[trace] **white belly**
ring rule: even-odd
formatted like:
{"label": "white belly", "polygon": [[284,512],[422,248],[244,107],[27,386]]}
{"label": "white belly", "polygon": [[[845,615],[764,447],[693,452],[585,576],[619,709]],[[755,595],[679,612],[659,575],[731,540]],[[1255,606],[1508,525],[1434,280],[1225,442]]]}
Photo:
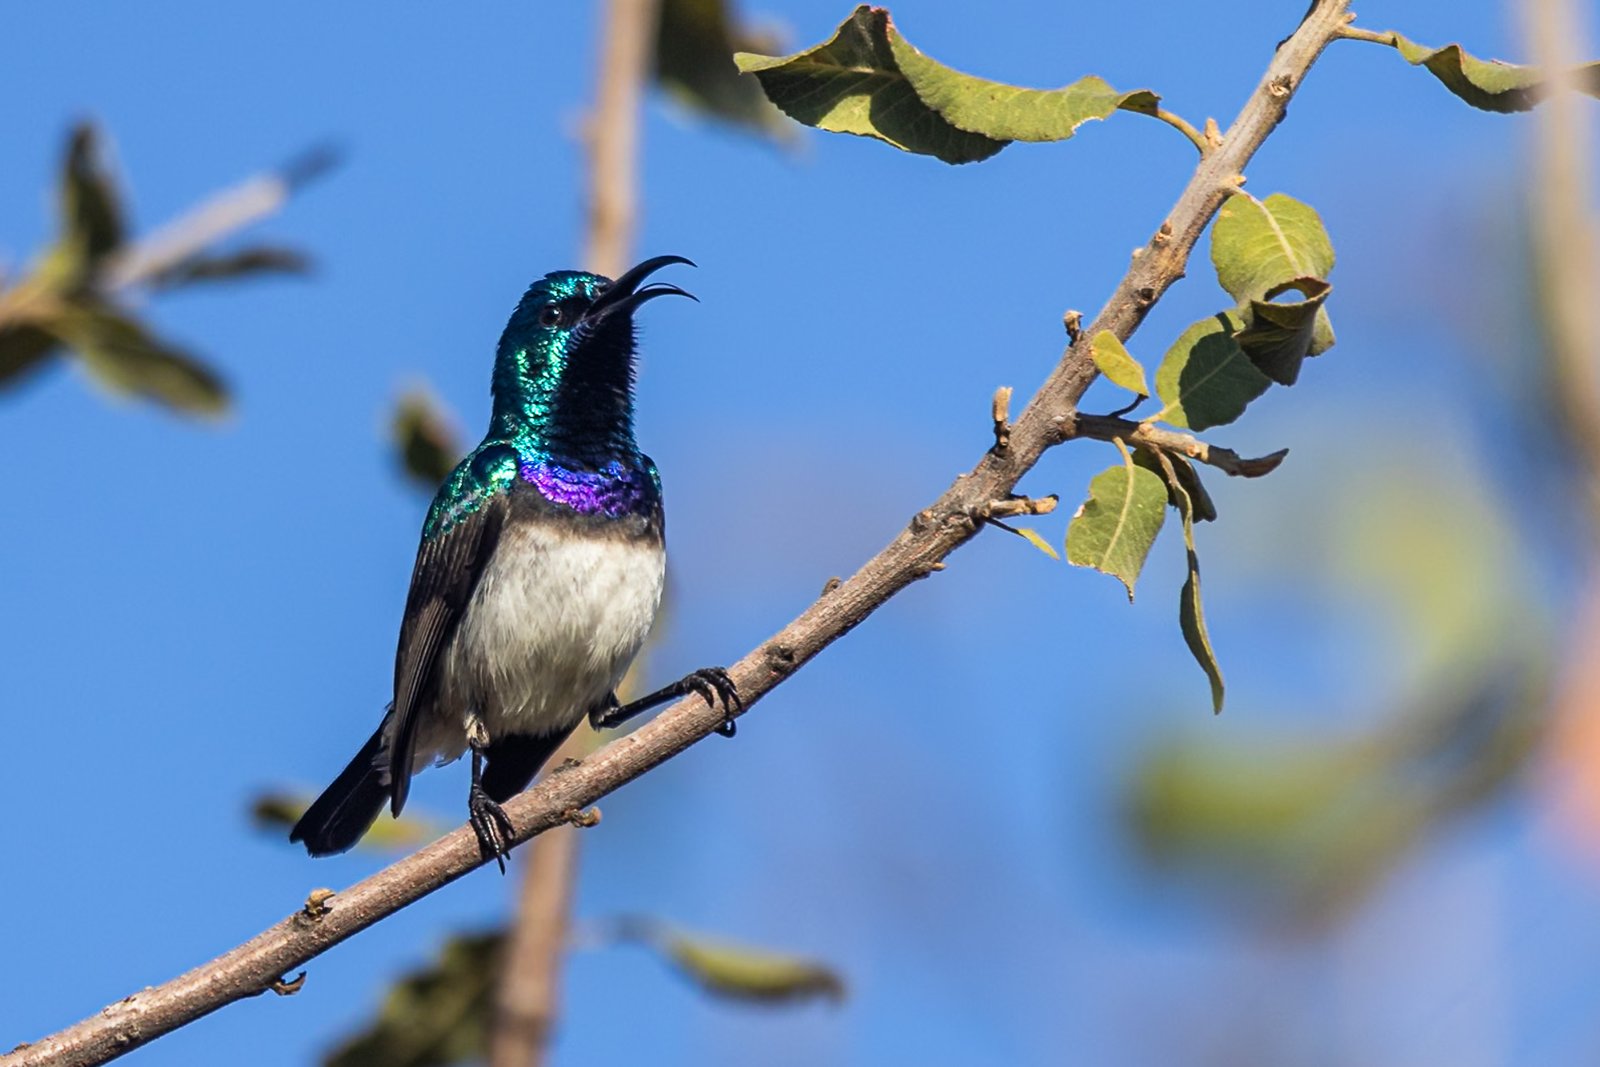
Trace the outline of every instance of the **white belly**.
{"label": "white belly", "polygon": [[422,738],[440,759],[461,755],[472,720],[480,720],[490,739],[507,733],[542,734],[568,731],[613,691],[642,645],[654,621],[664,586],[665,554],[660,544],[614,538],[570,538],[545,529],[518,526],[505,530],[451,644],[444,655],[439,728],[459,736]]}

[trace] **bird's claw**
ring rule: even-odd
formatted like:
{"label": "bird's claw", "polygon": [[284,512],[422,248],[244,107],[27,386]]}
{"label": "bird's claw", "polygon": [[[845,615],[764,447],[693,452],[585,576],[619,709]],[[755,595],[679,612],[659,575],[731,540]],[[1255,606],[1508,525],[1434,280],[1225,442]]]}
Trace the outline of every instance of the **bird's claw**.
{"label": "bird's claw", "polygon": [[496,861],[502,874],[506,872],[506,856],[509,852],[514,831],[513,825],[499,804],[492,800],[482,789],[475,786],[469,796],[469,822],[477,838],[481,854],[487,859],[492,859]]}
{"label": "bird's claw", "polygon": [[711,667],[695,671],[685,679],[685,684],[694,692],[702,697],[710,707],[715,708],[720,700],[724,713],[723,721],[714,730],[722,736],[732,738],[736,733],[735,716],[742,711],[744,706],[735,684],[725,668]]}

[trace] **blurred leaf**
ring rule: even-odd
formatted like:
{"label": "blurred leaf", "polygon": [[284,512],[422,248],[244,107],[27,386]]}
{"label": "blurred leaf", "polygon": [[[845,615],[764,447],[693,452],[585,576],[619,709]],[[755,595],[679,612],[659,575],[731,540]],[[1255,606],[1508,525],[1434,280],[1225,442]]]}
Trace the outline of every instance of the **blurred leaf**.
{"label": "blurred leaf", "polygon": [[1316,209],[1278,192],[1260,200],[1240,192],[1226,199],[1212,229],[1211,257],[1221,286],[1239,302],[1262,299],[1269,290],[1303,278],[1327,279],[1336,259],[1329,239]]}
{"label": "blurred leaf", "polygon": [[1124,461],[1097,474],[1090,482],[1088,497],[1070,521],[1066,541],[1066,558],[1073,565],[1090,567],[1118,578],[1126,587],[1130,601],[1134,595],[1134,585],[1163,522],[1167,491],[1160,477],[1134,463],[1125,445],[1116,443]]}
{"label": "blurred leaf", "polygon": [[[1214,502],[1203,485],[1195,465],[1185,457],[1168,453],[1166,457],[1182,487],[1188,494],[1196,521],[1214,521],[1217,517]],[[1152,449],[1141,446],[1134,449],[1134,462],[1167,481],[1167,476],[1160,459]],[[1168,486],[1168,504],[1175,509],[1182,510],[1176,488]]]}
{"label": "blurred leaf", "polygon": [[392,421],[392,432],[404,473],[420,488],[432,494],[444,482],[464,454],[464,450],[438,403],[427,391],[418,389],[407,393],[400,401]]}
{"label": "blurred leaf", "polygon": [[1168,351],[1156,373],[1156,390],[1165,407],[1157,416],[1175,426],[1201,430],[1233,421],[1272,384],[1270,379],[1255,367],[1234,336],[1243,323],[1235,314],[1223,312],[1199,321],[1184,331]]}
{"label": "blurred leaf", "polygon": [[60,181],[61,235],[40,270],[66,292],[78,288],[103,258],[121,245],[125,237],[123,213],[114,181],[104,164],[99,132],[91,123],[80,122],[72,129]]}
{"label": "blurred leaf", "polygon": [[1219,663],[1206,630],[1201,599],[1199,563],[1193,533],[1195,507],[1172,459],[1163,452],[1156,452],[1155,457],[1161,466],[1167,487],[1176,499],[1176,506],[1182,519],[1187,558],[1187,577],[1180,594],[1180,627],[1191,653],[1207,675],[1210,686],[1214,713],[1219,713],[1223,708],[1225,689]]}
{"label": "blurred leaf", "polygon": [[[446,830],[439,822],[414,813],[397,818],[379,818],[359,841],[357,848],[372,851],[409,851],[434,840]],[[314,800],[313,796],[277,791],[258,793],[251,802],[250,815],[252,823],[259,831],[286,835]]]}
{"label": "blurred leaf", "polygon": [[124,312],[98,300],[85,298],[63,306],[57,313],[38,322],[39,327],[76,352],[93,378],[117,393],[146,397],[177,411],[208,416],[220,415],[228,406],[227,391],[215,373],[185,353],[158,340]]}
{"label": "blurred leaf", "polygon": [[42,367],[58,344],[54,337],[32,325],[20,324],[0,329],[0,387],[8,387],[19,381],[29,373]]}
{"label": "blurred leaf", "polygon": [[838,973],[823,963],[760,948],[728,942],[680,930],[649,917],[632,917],[618,922],[614,936],[616,940],[641,944],[658,952],[682,974],[705,992],[728,999],[777,1004],[822,998],[837,1002],[845,997],[845,986]]}
{"label": "blurred leaf", "polygon": [[344,1042],[323,1060],[327,1067],[443,1067],[482,1059],[487,1054],[487,1034],[492,1011],[492,991],[499,975],[504,936],[497,933],[453,937],[445,943],[433,965],[407,973],[387,993],[377,1019],[367,1028]]}
{"label": "blurred leaf", "polygon": [[[1251,299],[1249,306],[1249,324],[1235,338],[1256,367],[1278,384],[1292,386],[1297,380],[1302,361],[1306,356],[1319,354],[1333,343],[1331,325],[1322,310],[1332,287],[1320,278],[1296,278],[1267,290],[1264,299]],[[1300,292],[1306,299],[1279,303],[1277,297],[1291,290]]]}
{"label": "blurred leaf", "polygon": [[[1548,95],[1547,79],[1539,68],[1477,59],[1455,44],[1435,49],[1415,43],[1402,35],[1391,31],[1394,47],[1412,66],[1424,66],[1453,93],[1475,108],[1504,113],[1530,110]],[[1578,67],[1574,73],[1573,82],[1583,93],[1600,97],[1600,62],[1591,62]]]}
{"label": "blurred leaf", "polygon": [[1103,330],[1092,339],[1091,350],[1095,366],[1113,384],[1142,396],[1150,395],[1144,369],[1115,335],[1108,330]]}
{"label": "blurred leaf", "polygon": [[861,5],[845,20],[826,44],[784,58],[741,53],[734,58],[740,70],[756,75],[769,98],[796,121],[826,130],[873,137],[907,151],[934,156],[950,164],[987,159],[1013,140],[1056,141],[1069,138],[1077,127],[1089,119],[1103,119],[1119,108],[1154,113],[1159,99],[1147,90],[1120,93],[1094,75],[1057,90],[1030,90],[963,74],[932,60],[911,46],[897,31],[886,9]]}
{"label": "blurred leaf", "polygon": [[1008,527],[1035,547],[1053,559],[1059,560],[1060,556],[1053,546],[1034,529],[1025,527],[1012,528]]}
{"label": "blurred leaf", "polygon": [[172,289],[196,282],[229,279],[259,274],[281,273],[304,274],[310,271],[310,260],[305,254],[293,249],[273,246],[256,246],[229,253],[215,254],[204,253],[193,256],[150,276],[147,283],[152,289]]}
{"label": "blurred leaf", "polygon": [[789,139],[793,129],[768,99],[757,81],[742,76],[732,60],[734,51],[765,52],[777,48],[777,42],[754,35],[738,24],[730,0],[664,0],[660,7],[655,57],[655,76],[664,89],[686,106],[725,121],[749,128],[772,138]]}

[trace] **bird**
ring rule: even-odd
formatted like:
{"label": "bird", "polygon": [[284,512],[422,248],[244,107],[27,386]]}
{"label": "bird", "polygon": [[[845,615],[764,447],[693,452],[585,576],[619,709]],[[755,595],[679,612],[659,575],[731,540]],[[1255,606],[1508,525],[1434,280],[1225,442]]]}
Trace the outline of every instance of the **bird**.
{"label": "bird", "polygon": [[696,298],[674,284],[644,280],[667,265],[694,263],[669,254],[646,260],[614,280],[585,271],[554,271],[529,286],[511,315],[497,346],[491,381],[492,409],[486,436],[449,474],[427,511],[400,629],[392,700],[372,737],[291,829],[290,837],[315,857],[347,851],[366,833],[386,804],[397,817],[406,803],[411,777],[430,763],[448,763],[470,752],[469,820],[484,858],[504,864],[515,831],[500,804],[528,786],[540,768],[586,716],[597,729],[614,727],[671,699],[694,693],[725,713],[719,732],[730,736],[743,703],[725,668],[704,668],[624,706],[615,689],[647,637],[660,606],[665,576],[664,517],[660,472],[635,441],[636,313],[646,302],[668,295]]}

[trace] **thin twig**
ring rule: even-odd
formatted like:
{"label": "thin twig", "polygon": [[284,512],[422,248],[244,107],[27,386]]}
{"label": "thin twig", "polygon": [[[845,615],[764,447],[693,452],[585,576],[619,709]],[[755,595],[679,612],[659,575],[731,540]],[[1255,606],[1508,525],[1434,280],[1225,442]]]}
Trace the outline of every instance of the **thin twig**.
{"label": "thin twig", "polygon": [[1209,444],[1191,435],[1161,428],[1147,422],[1137,422],[1115,416],[1094,416],[1080,414],[1076,416],[1076,435],[1105,441],[1120,440],[1132,444],[1142,444],[1160,451],[1179,455],[1215,467],[1231,476],[1260,477],[1277,468],[1288,453],[1287,448],[1262,457],[1244,458],[1233,450]]}
{"label": "thin twig", "polygon": [[[946,556],[974,537],[983,524],[973,517],[984,504],[1006,498],[1045,451],[1076,434],[1075,405],[1096,376],[1088,339],[1107,329],[1124,341],[1135,331],[1154,302],[1182,275],[1192,249],[1249,161],[1283,116],[1296,87],[1344,22],[1348,0],[1323,0],[1275,55],[1218,149],[1203,158],[1170,214],[1171,237],[1145,247],[1078,344],[1071,346],[1014,424],[1009,448],[1002,454],[988,452],[908,527],[857,572],[729,669],[748,710],[827,646],[855,627],[898,592],[941,567]],[[85,1067],[107,1061],[239,999],[254,995],[329,948],[485,863],[471,829],[462,827],[334,897],[321,920],[285,919],[240,946],[158,987],[144,990],[0,1060],[0,1067]],[[632,733],[613,741],[578,766],[558,771],[504,805],[520,843],[565,821],[568,810],[585,807],[714,732],[724,721],[724,710],[693,697],[681,700]]]}
{"label": "thin twig", "polygon": [[1396,45],[1394,32],[1382,32],[1372,31],[1349,25],[1340,28],[1337,34],[1338,38],[1362,41],[1380,44],[1391,47]]}
{"label": "thin twig", "polygon": [[1189,122],[1170,110],[1158,108],[1154,112],[1150,112],[1154,117],[1172,126],[1181,132],[1197,149],[1202,157],[1212,150],[1214,146]]}

